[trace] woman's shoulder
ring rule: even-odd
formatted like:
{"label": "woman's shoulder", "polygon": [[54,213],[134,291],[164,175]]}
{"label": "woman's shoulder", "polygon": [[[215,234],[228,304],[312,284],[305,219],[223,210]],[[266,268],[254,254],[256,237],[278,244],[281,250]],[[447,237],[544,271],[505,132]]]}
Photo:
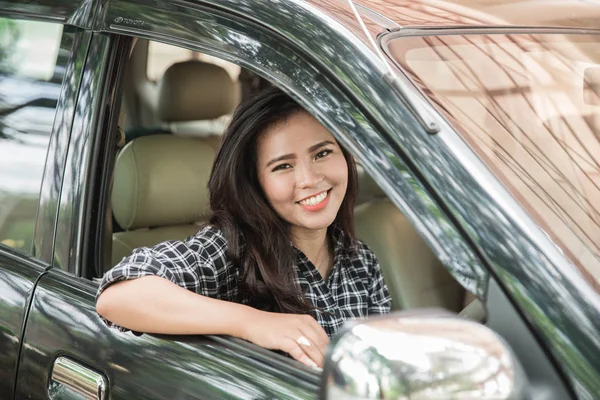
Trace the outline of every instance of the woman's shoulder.
{"label": "woman's shoulder", "polygon": [[221,248],[227,248],[227,240],[222,230],[216,226],[212,225],[205,225],[200,228],[196,234],[187,238],[185,242],[187,246],[192,247],[200,245],[203,246],[212,245]]}
{"label": "woman's shoulder", "polygon": [[199,227],[199,229],[195,234],[185,238],[167,240],[148,247],[143,246],[135,249],[132,256],[143,255],[157,259],[167,260],[180,259],[186,259],[191,253],[197,255],[212,256],[225,254],[227,250],[227,241],[219,228],[209,225]]}
{"label": "woman's shoulder", "polygon": [[335,245],[336,249],[342,249],[343,253],[349,256],[353,259],[365,260],[365,259],[377,261],[375,255],[366,243],[347,232],[338,226],[333,226],[331,231],[331,237]]}
{"label": "woman's shoulder", "polygon": [[374,253],[370,248],[367,243],[357,238],[354,238],[353,241],[352,246],[356,253],[358,257],[362,258],[371,259],[376,259],[376,257]]}

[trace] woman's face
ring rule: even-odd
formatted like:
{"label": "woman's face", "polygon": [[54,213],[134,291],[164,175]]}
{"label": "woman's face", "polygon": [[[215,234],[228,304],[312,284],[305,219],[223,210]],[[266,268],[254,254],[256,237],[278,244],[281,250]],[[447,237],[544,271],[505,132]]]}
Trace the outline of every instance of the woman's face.
{"label": "woman's face", "polygon": [[257,169],[259,181],[268,201],[277,213],[286,221],[291,224],[293,233],[297,233],[301,231],[326,229],[335,219],[345,195],[348,181],[348,167],[340,147],[330,132],[321,125],[316,119],[306,112],[299,112],[271,128],[260,137],[257,147]]}

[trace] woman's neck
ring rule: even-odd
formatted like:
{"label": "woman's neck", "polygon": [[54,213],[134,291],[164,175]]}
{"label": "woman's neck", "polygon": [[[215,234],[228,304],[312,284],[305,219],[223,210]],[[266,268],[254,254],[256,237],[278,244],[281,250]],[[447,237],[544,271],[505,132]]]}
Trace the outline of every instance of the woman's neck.
{"label": "woman's neck", "polygon": [[295,246],[303,252],[304,254],[320,272],[323,278],[326,278],[332,265],[332,257],[333,253],[330,247],[327,233],[327,229],[317,230],[294,230],[292,227],[292,240]]}

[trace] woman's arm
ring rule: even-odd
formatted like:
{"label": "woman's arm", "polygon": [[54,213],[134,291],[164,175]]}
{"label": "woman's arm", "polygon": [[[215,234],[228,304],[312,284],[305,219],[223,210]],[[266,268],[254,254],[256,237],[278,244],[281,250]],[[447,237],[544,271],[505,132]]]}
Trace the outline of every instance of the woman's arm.
{"label": "woman's arm", "polygon": [[[109,325],[149,333],[174,334],[218,334],[229,335],[244,339],[266,348],[285,351],[299,361],[311,366],[322,365],[324,352],[329,340],[325,332],[312,316],[263,312],[237,302],[237,277],[235,269],[229,264],[226,256],[228,244],[220,231],[212,227],[205,227],[194,236],[183,241],[163,242],[151,248],[139,248],[106,273],[99,288],[96,309]],[[298,339],[305,336],[312,345],[302,346]]]}
{"label": "woman's arm", "polygon": [[97,300],[96,309],[99,314],[111,322],[132,330],[150,333],[175,334],[224,334],[238,337],[242,336],[240,329],[240,321],[246,319],[253,309],[240,304],[218,300],[196,294],[173,283],[159,276],[145,276],[140,278],[118,282],[111,285],[102,292]]}
{"label": "woman's arm", "polygon": [[[99,295],[96,305],[97,312],[107,320],[132,330],[150,333],[175,334],[222,334],[241,338],[268,349],[281,350],[288,353],[297,360],[309,366],[322,367],[324,360],[324,355],[329,339],[320,325],[309,315],[284,314],[265,312],[240,304],[211,298],[194,293],[158,276],[145,276],[137,279],[122,281],[112,284]],[[308,339],[308,346],[297,340],[301,337]]]}

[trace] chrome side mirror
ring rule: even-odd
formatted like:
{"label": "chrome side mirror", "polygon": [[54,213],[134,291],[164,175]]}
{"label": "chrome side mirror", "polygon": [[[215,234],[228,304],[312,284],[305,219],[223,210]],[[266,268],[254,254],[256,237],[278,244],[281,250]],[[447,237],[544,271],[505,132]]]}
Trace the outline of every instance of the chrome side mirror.
{"label": "chrome side mirror", "polygon": [[331,343],[323,373],[321,398],[334,400],[383,399],[495,399],[519,400],[527,398],[528,383],[522,367],[503,339],[488,328],[478,323],[453,316],[444,312],[419,311],[415,312],[401,312],[352,323]]}

